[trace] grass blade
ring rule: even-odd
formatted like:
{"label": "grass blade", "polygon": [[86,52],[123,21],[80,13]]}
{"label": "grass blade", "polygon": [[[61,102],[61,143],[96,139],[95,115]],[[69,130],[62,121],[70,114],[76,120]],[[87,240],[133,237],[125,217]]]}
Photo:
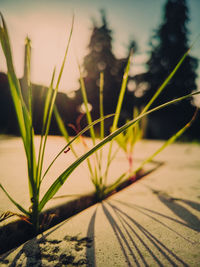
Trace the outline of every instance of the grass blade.
{"label": "grass blade", "polygon": [[142,112],[143,113],[145,113],[150,107],[160,94],[170,81],[173,77],[182,64],[185,59],[189,53],[192,47],[192,45],[182,57],[172,71],[164,81],[158,89],[151,99],[145,107]]}
{"label": "grass blade", "polygon": [[45,151],[45,147],[44,136],[46,131],[48,118],[49,111],[50,109],[51,101],[53,94],[53,84],[55,76],[55,67],[52,76],[51,82],[49,87],[48,90],[45,102],[44,112],[43,117],[43,123],[41,136],[40,143],[38,158],[37,173],[37,181],[40,181],[40,179],[42,168],[41,168],[43,160],[42,157],[42,153],[43,155]]}
{"label": "grass blade", "polygon": [[29,189],[31,198],[33,197],[34,199],[37,198],[37,193],[36,170],[36,160],[34,144],[34,132],[32,122],[32,89],[30,77],[30,71],[31,63],[30,65],[31,59],[31,43],[29,38],[27,36],[26,41],[25,47],[26,53],[25,57],[26,65],[25,63],[26,69],[25,68],[26,77],[25,77],[27,84],[28,88],[28,96],[27,101],[29,114],[29,118],[27,119],[26,120],[26,115],[24,116],[25,120],[25,124],[27,129],[27,135],[30,139],[30,142],[27,148],[29,150],[28,152],[29,158],[30,156],[29,163],[29,167],[28,171],[29,175]]}
{"label": "grass blade", "polygon": [[[122,84],[119,96],[115,113],[116,114],[114,118],[113,124],[111,130],[111,132],[114,132],[117,128],[117,126],[119,119],[120,114],[123,101],[126,88],[127,84],[129,71],[130,67],[130,65],[132,54],[132,50],[131,50],[129,58],[125,69],[123,77]],[[110,163],[109,163],[112,156],[112,141],[110,144],[108,155],[107,164],[104,179],[104,184],[106,184],[108,173]]]}
{"label": "grass blade", "polygon": [[22,212],[28,216],[31,214],[27,211],[18,203],[12,198],[4,188],[2,185],[3,184],[0,184],[0,188],[1,188],[12,203]]}
{"label": "grass blade", "polygon": [[144,165],[152,161],[155,156],[157,155],[169,145],[176,141],[178,137],[180,137],[191,125],[195,119],[197,115],[198,111],[198,108],[197,108],[192,118],[189,122],[170,138],[165,142],[164,143],[159,149],[155,151],[152,155],[142,162],[142,163],[134,172],[136,173],[142,169]]}
{"label": "grass blade", "polygon": [[[9,82],[11,94],[13,101],[17,117],[19,127],[23,142],[26,154],[27,160],[29,177],[30,191],[31,197],[33,196],[35,191],[34,186],[34,168],[36,160],[35,159],[35,155],[33,147],[33,137],[34,135],[32,127],[32,122],[30,114],[28,111],[23,99],[20,85],[18,80],[16,76],[13,64],[10,42],[7,29],[6,24],[1,13],[0,16],[1,20],[0,25],[0,39],[4,54],[6,59],[8,80]],[[29,60],[28,58],[25,60]]]}
{"label": "grass blade", "polygon": [[[103,100],[103,96],[104,80],[104,75],[102,71],[100,74],[100,89],[99,94],[100,94],[99,98],[100,114],[100,118],[103,118],[104,116]],[[103,139],[104,137],[104,121],[103,119],[100,123],[100,139]]]}
{"label": "grass blade", "polygon": [[1,13],[0,14],[2,25],[0,23],[0,39],[2,47],[6,60],[8,72],[8,78],[10,86],[11,93],[15,108],[19,125],[20,131],[24,144],[25,148],[26,146],[26,130],[23,113],[22,106],[22,97],[19,82],[15,74],[12,57],[11,51],[9,38],[6,25],[3,17]]}
{"label": "grass blade", "polygon": [[115,114],[117,115],[115,115],[112,127],[112,131],[115,131],[117,128],[117,126],[119,119],[120,114],[123,101],[126,88],[128,79],[128,77],[130,66],[131,59],[132,55],[132,50],[131,52],[127,63],[123,77],[121,88],[118,100],[116,109]]}
{"label": "grass blade", "polygon": [[[86,114],[88,125],[92,125],[92,119],[90,111],[89,112],[88,101],[86,91],[85,85],[81,70],[80,64],[78,62],[78,66],[80,75],[81,91],[83,99],[84,105],[86,110]],[[93,144],[94,146],[95,144],[95,134],[93,126],[91,126],[90,129],[89,129]]]}
{"label": "grass blade", "polygon": [[[102,71],[100,74],[100,80],[99,97],[99,106],[100,118],[103,118],[104,116],[103,98],[104,79],[104,75]],[[98,180],[100,185],[102,185],[103,180],[102,173],[102,159],[103,153],[102,155],[102,150],[100,150],[99,155],[98,167],[99,173],[99,180],[98,178],[96,182],[98,183]],[[104,136],[104,121],[103,119],[100,123],[100,140],[103,140]]]}
{"label": "grass blade", "polygon": [[[37,180],[38,186],[40,186],[43,162],[44,158],[45,146],[46,148],[47,134],[48,136],[51,121],[53,110],[57,94],[60,82],[63,72],[67,56],[71,39],[73,30],[74,22],[74,16],[73,16],[71,29],[67,44],[64,56],[59,74],[56,86],[52,96],[51,102],[50,100],[49,110],[46,121],[46,127],[44,137],[44,141],[43,146],[41,151],[40,162],[38,162],[38,166],[39,166],[37,174]],[[54,78],[54,75],[53,76]],[[52,79],[53,81],[53,78]],[[39,188],[38,189],[39,191]]]}

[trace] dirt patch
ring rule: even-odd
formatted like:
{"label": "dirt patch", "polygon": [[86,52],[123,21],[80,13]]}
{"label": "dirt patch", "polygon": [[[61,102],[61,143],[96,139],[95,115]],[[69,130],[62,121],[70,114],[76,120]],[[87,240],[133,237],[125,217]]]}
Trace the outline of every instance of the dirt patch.
{"label": "dirt patch", "polygon": [[0,265],[4,266],[3,264],[11,266],[22,266],[20,267],[27,266],[25,267],[32,266],[36,267],[43,266],[54,266],[58,267],[69,266],[91,266],[86,256],[86,250],[93,246],[93,241],[90,237],[69,236],[65,236],[62,240],[56,239],[50,239],[43,237],[39,239],[34,239],[25,243],[21,250],[20,250],[11,263],[7,258],[9,254],[5,255],[0,258]]}

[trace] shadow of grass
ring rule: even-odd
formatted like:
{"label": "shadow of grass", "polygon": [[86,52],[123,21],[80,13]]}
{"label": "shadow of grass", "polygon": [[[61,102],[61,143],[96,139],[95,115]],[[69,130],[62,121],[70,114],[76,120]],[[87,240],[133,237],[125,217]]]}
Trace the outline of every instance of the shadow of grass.
{"label": "shadow of grass", "polygon": [[[184,261],[171,250],[160,240],[152,233],[133,218],[127,214],[120,208],[110,203],[110,201],[105,201],[102,205],[103,210],[113,230],[115,236],[119,244],[124,256],[125,260],[129,266],[150,266],[148,261],[151,257],[151,262],[159,266],[166,266],[166,261],[169,266],[189,266]],[[114,211],[115,219],[112,214]]]}

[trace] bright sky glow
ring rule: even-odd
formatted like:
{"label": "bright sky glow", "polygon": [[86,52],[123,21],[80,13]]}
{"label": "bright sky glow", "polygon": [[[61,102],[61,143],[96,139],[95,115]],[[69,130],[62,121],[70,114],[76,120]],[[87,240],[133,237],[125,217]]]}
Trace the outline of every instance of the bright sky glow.
{"label": "bright sky glow", "polygon": [[[109,26],[113,33],[113,49],[115,54],[118,58],[126,56],[128,43],[131,38],[135,39],[138,44],[139,50],[133,61],[133,66],[131,70],[131,75],[145,71],[145,63],[148,57],[147,53],[149,49],[148,42],[153,32],[161,22],[162,14],[162,7],[166,0],[126,0],[122,1],[118,0],[83,0],[70,1],[58,0],[45,0],[41,1],[23,0],[0,0],[0,8],[6,20],[11,40],[15,65],[18,77],[23,77],[24,45],[25,37],[28,35],[32,42],[32,82],[47,85],[49,85],[54,66],[56,67],[58,73],[62,60],[69,35],[73,13],[75,14],[75,22],[72,41],[70,47],[67,63],[64,72],[60,87],[60,91],[71,91],[79,88],[78,79],[79,75],[76,57],[82,63],[83,58],[87,53],[87,48],[92,27],[92,18],[100,23],[100,16],[99,9],[103,8],[106,10]],[[190,0],[189,4],[191,21],[189,27],[191,33],[190,37],[191,43],[200,33],[199,28],[200,18],[199,20],[200,0]],[[200,40],[196,43],[192,53],[200,59]],[[0,71],[6,71],[5,62],[2,51],[0,49]],[[199,78],[200,76],[200,66],[199,68]]]}

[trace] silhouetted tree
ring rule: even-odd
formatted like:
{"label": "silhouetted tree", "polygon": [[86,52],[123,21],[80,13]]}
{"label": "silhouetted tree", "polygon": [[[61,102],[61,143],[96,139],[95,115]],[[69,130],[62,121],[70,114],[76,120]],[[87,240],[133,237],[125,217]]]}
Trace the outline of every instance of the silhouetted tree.
{"label": "silhouetted tree", "polygon": [[[150,57],[147,63],[148,72],[145,76],[149,86],[144,96],[144,101],[147,102],[152,96],[168,75],[173,69],[180,59],[189,48],[188,41],[188,32],[187,25],[189,18],[187,4],[185,0],[168,0],[165,5],[163,22],[155,33],[151,41],[151,45],[152,49]],[[188,121],[192,115],[194,109],[189,100],[185,100],[185,101],[149,116],[149,124],[147,134],[149,137],[158,138],[167,138]],[[167,86],[154,105],[157,105],[175,98],[189,93],[196,89],[196,85],[195,80],[197,76],[195,71],[196,71],[198,64],[198,60],[189,55],[185,60],[183,64],[177,72],[171,82]]]}
{"label": "silhouetted tree", "polygon": [[[124,70],[128,60],[128,56],[122,59],[116,59],[116,58],[112,51],[112,31],[109,29],[104,9],[101,12],[102,25],[99,28],[94,21],[93,28],[91,36],[88,47],[89,48],[89,52],[87,56],[85,56],[83,63],[84,72],[85,72],[84,78],[88,99],[93,108],[92,111],[93,118],[95,119],[99,117],[99,84],[100,72],[104,72],[104,108],[105,114],[113,113],[115,110],[123,76]],[[123,109],[122,114],[122,120],[131,116],[133,107],[133,93],[128,93],[127,91],[124,101]],[[81,103],[82,98],[80,90],[77,93],[77,98]],[[137,45],[132,42],[130,47]]]}

